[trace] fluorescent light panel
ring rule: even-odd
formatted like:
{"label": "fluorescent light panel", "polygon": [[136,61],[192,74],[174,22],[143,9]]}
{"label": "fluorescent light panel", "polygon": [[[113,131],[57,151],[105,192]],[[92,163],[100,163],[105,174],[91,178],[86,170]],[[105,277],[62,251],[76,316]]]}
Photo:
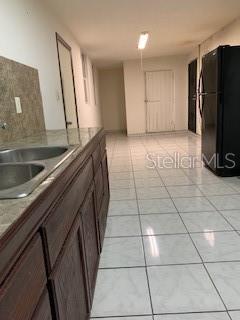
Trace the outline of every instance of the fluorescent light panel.
{"label": "fluorescent light panel", "polygon": [[138,45],[138,49],[141,50],[145,49],[147,42],[148,42],[149,34],[148,32],[142,32],[140,35]]}

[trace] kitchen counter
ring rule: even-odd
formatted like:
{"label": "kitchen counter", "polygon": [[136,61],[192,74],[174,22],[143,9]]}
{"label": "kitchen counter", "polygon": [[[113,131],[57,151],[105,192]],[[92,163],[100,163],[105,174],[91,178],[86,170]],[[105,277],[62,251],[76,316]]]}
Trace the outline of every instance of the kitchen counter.
{"label": "kitchen counter", "polygon": [[[47,131],[37,135],[20,139],[1,146],[1,149],[8,148],[40,146],[58,146],[62,145],[67,146],[73,146],[73,152],[62,162],[60,166],[51,173],[30,195],[22,199],[0,200],[0,238],[4,234],[11,225],[20,217],[23,212],[54,180],[81,152],[99,132],[102,128],[95,127],[90,128],[86,128],[63,130],[57,130]],[[46,162],[50,162],[51,160],[46,160]]]}
{"label": "kitchen counter", "polygon": [[[6,148],[41,146],[69,146],[68,151],[61,156],[53,159],[58,160],[58,167],[48,175],[46,179],[28,196],[22,199],[0,200],[0,309],[1,319],[8,320],[16,319],[39,320],[69,319],[74,320],[88,320],[90,317],[101,252],[106,229],[110,195],[108,165],[106,149],[106,137],[102,128],[90,128],[81,130],[57,131],[50,131],[30,138],[22,139],[11,144],[5,145]],[[49,166],[44,159],[44,166]]]}

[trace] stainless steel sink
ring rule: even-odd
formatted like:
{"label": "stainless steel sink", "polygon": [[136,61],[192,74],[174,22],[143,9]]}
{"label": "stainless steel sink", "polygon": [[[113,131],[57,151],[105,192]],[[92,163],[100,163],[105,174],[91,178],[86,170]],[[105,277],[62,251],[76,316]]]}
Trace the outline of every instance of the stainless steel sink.
{"label": "stainless steel sink", "polygon": [[49,159],[53,158],[58,157],[62,155],[68,151],[68,147],[56,146],[52,146],[54,147],[42,147],[24,148],[5,150],[0,151],[0,163],[24,162],[36,161]]}
{"label": "stainless steel sink", "polygon": [[76,146],[54,146],[48,147],[37,147],[0,150],[0,199],[9,199],[22,198],[28,195],[39,185],[59,166],[76,150]]}
{"label": "stainless steel sink", "polygon": [[3,199],[20,198],[25,196],[29,194],[43,178],[44,176],[45,167],[40,164],[24,163],[12,164],[0,164],[0,198]]}
{"label": "stainless steel sink", "polygon": [[31,180],[44,170],[44,166],[35,164],[3,164],[5,165],[0,165],[0,191],[5,190],[11,188],[16,187],[27,182]]}

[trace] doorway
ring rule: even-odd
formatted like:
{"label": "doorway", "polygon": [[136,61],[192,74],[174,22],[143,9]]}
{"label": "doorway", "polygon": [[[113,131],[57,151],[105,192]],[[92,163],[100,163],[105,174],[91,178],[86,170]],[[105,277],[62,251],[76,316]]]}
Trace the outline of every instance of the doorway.
{"label": "doorway", "polygon": [[161,71],[153,71],[145,73],[146,99],[146,122],[147,132],[150,133],[168,131],[175,131],[174,118],[174,75],[173,71],[169,70],[163,70]]}
{"label": "doorway", "polygon": [[193,60],[188,66],[188,82],[189,86],[188,93],[188,130],[192,131],[192,132],[196,133],[196,117],[197,97],[197,59]]}
{"label": "doorway", "polygon": [[66,128],[69,129],[74,128],[78,128],[79,126],[77,107],[76,99],[75,84],[74,80],[73,67],[71,47],[62,39],[60,35],[56,33],[57,46],[59,65],[62,92],[64,111],[65,120]]}

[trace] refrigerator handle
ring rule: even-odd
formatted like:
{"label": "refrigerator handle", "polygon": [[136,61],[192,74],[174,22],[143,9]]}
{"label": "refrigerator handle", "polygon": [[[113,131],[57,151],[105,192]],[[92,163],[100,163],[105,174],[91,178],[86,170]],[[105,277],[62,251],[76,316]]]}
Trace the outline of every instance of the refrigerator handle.
{"label": "refrigerator handle", "polygon": [[201,92],[201,86],[203,89],[203,73],[202,68],[201,70],[198,83],[198,104],[199,112],[202,119],[203,107],[203,101],[202,103],[202,107],[201,104],[201,96],[205,95],[202,93]]}

